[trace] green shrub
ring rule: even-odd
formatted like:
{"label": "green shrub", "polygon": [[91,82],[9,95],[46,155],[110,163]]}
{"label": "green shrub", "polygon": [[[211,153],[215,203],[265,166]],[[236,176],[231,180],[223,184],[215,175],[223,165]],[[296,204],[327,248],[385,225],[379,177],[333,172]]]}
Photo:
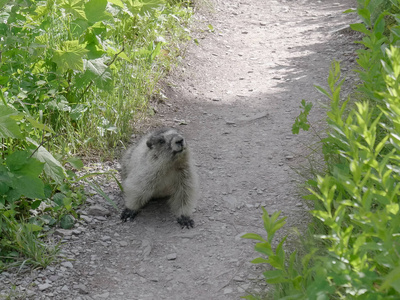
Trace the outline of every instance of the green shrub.
{"label": "green shrub", "polygon": [[[343,102],[340,98],[341,81],[339,63],[333,63],[328,80],[329,90],[317,87],[330,101],[330,109],[327,113],[327,137],[322,139],[322,149],[327,167],[327,173],[307,181],[310,193],[304,198],[314,202],[314,209],[310,211],[313,218],[313,237],[309,242],[312,246],[299,255],[296,251],[288,255],[284,249],[285,236],[273,251],[271,244],[275,231],[271,231],[271,226],[265,226],[268,238],[264,240],[260,235],[248,234],[243,237],[259,240],[254,249],[266,256],[256,259],[252,263],[266,263],[273,269],[264,273],[265,281],[275,286],[274,299],[400,299],[400,207],[399,203],[400,173],[400,50],[397,46],[399,25],[391,26],[389,36],[384,35],[386,28],[383,14],[377,16],[371,23],[371,15],[368,9],[369,1],[364,1],[364,5],[357,10],[367,24],[353,24],[352,28],[366,34],[361,43],[366,47],[358,51],[358,60],[360,77],[363,81],[359,89],[362,93],[362,101],[355,102],[353,110],[346,110],[348,100]],[[299,127],[308,130],[307,126],[299,126],[299,122],[307,125],[307,117],[310,108],[304,102],[302,106],[304,110],[293,126],[293,130],[298,132]],[[264,224],[274,223],[280,228],[283,221],[277,219],[278,213],[274,213],[270,219],[264,210]],[[393,2],[397,10],[400,2]],[[246,299],[257,299],[250,295]],[[399,21],[398,15],[393,16]]]}
{"label": "green shrub", "polygon": [[[82,168],[83,164],[75,155],[95,155],[97,159],[114,157],[113,149],[124,144],[131,136],[132,124],[140,113],[146,113],[148,99],[158,91],[157,84],[162,75],[170,69],[182,52],[180,42],[189,39],[188,24],[192,15],[189,1],[145,0],[62,0],[52,1],[17,0],[13,1],[0,1],[0,214],[0,269],[12,265],[14,261],[36,263],[43,267],[52,260],[39,261],[45,252],[46,246],[39,238],[53,225],[71,229],[78,216],[75,210],[86,199],[82,188],[77,183],[97,174],[89,174],[79,178],[72,170]],[[88,183],[97,191],[107,199],[106,194],[94,183]]]}

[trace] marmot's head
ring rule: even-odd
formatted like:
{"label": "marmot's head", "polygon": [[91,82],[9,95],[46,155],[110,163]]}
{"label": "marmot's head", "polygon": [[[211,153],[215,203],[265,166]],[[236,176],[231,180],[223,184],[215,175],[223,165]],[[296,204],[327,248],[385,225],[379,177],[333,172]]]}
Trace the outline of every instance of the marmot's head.
{"label": "marmot's head", "polygon": [[151,134],[146,142],[148,148],[159,154],[167,155],[169,154],[174,157],[179,154],[186,152],[186,142],[183,136],[179,134],[177,130],[172,128],[165,128],[158,130]]}

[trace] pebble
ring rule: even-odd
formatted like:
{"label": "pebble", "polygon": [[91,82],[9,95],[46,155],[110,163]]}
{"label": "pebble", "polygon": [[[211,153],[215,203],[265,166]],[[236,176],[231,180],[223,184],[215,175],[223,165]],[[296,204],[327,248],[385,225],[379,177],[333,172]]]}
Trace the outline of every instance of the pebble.
{"label": "pebble", "polygon": [[125,247],[129,245],[128,244],[126,241],[121,241],[120,244],[121,247]]}
{"label": "pebble", "polygon": [[110,295],[110,293],[108,292],[104,292],[106,293],[99,294],[94,296],[94,299],[100,299],[98,298],[103,299],[108,299]]}
{"label": "pebble", "polygon": [[87,288],[86,286],[82,284],[77,284],[79,285],[74,285],[73,288],[79,292],[81,294],[87,294],[89,293]]}
{"label": "pebble", "polygon": [[91,217],[84,215],[79,216],[82,218],[80,219],[82,219],[87,223],[91,223],[93,219]]}
{"label": "pebble", "polygon": [[107,241],[111,241],[111,237],[106,235],[104,236],[103,237],[102,235],[101,240],[105,242]]}
{"label": "pebble", "polygon": [[231,294],[233,291],[234,290],[230,287],[228,287],[224,289],[224,294]]}
{"label": "pebble", "polygon": [[90,206],[88,210],[87,211],[88,214],[94,216],[110,216],[111,214],[109,210],[100,205],[97,204],[95,205]]}
{"label": "pebble", "polygon": [[68,268],[72,269],[73,267],[72,263],[68,261],[64,262],[62,262],[61,265]]}
{"label": "pebble", "polygon": [[45,284],[39,284],[38,287],[40,291],[43,291],[51,287],[52,287],[52,285],[48,283],[43,283]]}
{"label": "pebble", "polygon": [[54,235],[62,237],[70,237],[72,234],[72,230],[67,230],[59,228],[54,231]]}
{"label": "pebble", "polygon": [[176,260],[177,256],[177,254],[175,253],[170,253],[172,254],[168,254],[167,257],[168,260]]}

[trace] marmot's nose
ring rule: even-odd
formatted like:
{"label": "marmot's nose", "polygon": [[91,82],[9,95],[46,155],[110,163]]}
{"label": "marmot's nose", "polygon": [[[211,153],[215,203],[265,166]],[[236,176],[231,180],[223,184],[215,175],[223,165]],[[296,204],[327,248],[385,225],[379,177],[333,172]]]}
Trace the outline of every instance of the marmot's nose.
{"label": "marmot's nose", "polygon": [[182,138],[177,139],[175,142],[177,145],[183,146],[184,139]]}

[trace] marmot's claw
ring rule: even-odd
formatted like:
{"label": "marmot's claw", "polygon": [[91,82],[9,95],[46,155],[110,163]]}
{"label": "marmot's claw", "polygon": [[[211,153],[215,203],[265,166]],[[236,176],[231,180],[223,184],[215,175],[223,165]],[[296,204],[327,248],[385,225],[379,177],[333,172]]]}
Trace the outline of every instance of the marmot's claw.
{"label": "marmot's claw", "polygon": [[131,221],[133,220],[138,213],[139,212],[126,208],[122,211],[121,215],[121,219],[124,223],[125,221],[126,223],[127,219],[131,219]]}
{"label": "marmot's claw", "polygon": [[181,228],[187,227],[188,228],[192,227],[193,229],[194,225],[194,221],[189,217],[187,216],[183,216],[183,215],[177,219],[178,222],[181,226]]}

